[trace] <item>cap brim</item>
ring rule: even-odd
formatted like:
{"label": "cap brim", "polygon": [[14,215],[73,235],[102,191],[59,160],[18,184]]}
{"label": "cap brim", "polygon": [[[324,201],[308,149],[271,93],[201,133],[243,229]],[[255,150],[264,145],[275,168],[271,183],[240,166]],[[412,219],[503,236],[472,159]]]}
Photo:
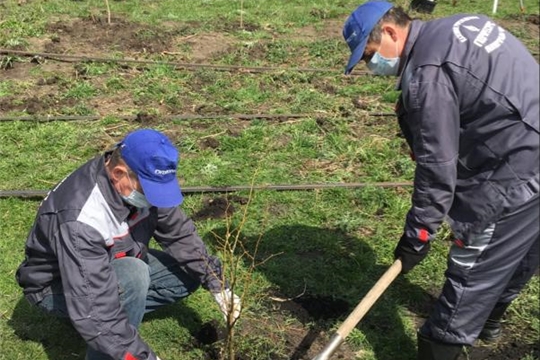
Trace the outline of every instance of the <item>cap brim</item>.
{"label": "cap brim", "polygon": [[346,75],[350,74],[353,69],[358,63],[362,58],[367,44],[368,38],[366,37],[354,50],[351,55],[345,70]]}
{"label": "cap brim", "polygon": [[139,180],[145,196],[149,203],[153,206],[163,208],[169,208],[179,206],[183,201],[183,196],[176,177],[172,181],[165,183],[152,182],[139,176]]}

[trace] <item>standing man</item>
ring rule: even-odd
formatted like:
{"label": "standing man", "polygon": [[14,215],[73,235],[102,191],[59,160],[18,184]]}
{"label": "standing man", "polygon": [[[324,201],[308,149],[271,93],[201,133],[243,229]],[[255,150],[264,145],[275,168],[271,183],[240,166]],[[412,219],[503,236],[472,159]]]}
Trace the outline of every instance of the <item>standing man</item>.
{"label": "standing man", "polygon": [[395,257],[402,259],[403,273],[408,272],[426,256],[436,232],[443,220],[448,221],[456,238],[449,253],[445,284],[433,311],[418,333],[418,360],[452,360],[458,358],[463,345],[472,345],[478,337],[490,341],[500,336],[500,320],[506,309],[533,275],[539,264],[539,93],[539,65],[522,43],[487,17],[480,15],[457,15],[427,22],[413,20],[401,9],[383,1],[365,3],[356,9],[345,23],[343,34],[352,54],[346,68],[347,75],[359,61],[363,60],[374,74],[399,76],[398,89],[402,91],[397,107],[399,124],[416,160],[412,205],[406,217],[403,234],[395,250]]}
{"label": "standing man", "polygon": [[[212,293],[224,315],[230,312],[235,320],[240,313],[240,299],[229,290],[223,277],[220,261],[209,255],[192,222],[178,207],[183,199],[176,175],[179,153],[166,136],[156,130],[142,129],[128,134],[113,150],[86,163],[63,180],[50,192],[42,203],[26,243],[26,258],[19,268],[16,277],[28,301],[49,313],[68,318],[88,345],[86,360],[110,359],[119,360],[155,360],[159,358],[141,338],[137,330],[144,314],[188,296],[201,285]],[[164,251],[149,249],[149,241],[153,237]]]}

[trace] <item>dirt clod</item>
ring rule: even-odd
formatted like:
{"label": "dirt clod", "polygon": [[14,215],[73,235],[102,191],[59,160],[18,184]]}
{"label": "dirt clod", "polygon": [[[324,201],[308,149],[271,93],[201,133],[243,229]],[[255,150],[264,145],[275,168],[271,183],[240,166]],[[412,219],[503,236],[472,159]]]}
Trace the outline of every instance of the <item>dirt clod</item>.
{"label": "dirt clod", "polygon": [[367,110],[368,108],[368,104],[360,98],[358,97],[352,99],[352,103],[355,108],[363,110]]}
{"label": "dirt clod", "polygon": [[136,115],[135,121],[143,125],[151,125],[157,123],[159,119],[156,115],[150,114],[143,112],[141,112]]}
{"label": "dirt clod", "polygon": [[201,149],[206,149],[210,148],[211,149],[215,149],[219,148],[220,144],[219,140],[215,139],[217,138],[210,137],[208,138],[206,138],[201,141],[200,144]]}

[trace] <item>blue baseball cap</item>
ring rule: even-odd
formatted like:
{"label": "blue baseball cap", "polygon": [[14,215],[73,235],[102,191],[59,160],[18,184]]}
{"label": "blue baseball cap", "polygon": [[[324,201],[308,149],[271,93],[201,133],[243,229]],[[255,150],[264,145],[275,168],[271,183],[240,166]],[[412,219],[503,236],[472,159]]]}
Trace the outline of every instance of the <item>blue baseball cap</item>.
{"label": "blue baseball cap", "polygon": [[361,59],[365,50],[370,33],[379,21],[394,5],[384,1],[370,1],[359,6],[349,17],[346,21],[343,30],[343,35],[352,53],[345,70],[345,74],[349,74],[356,65]]}
{"label": "blue baseball cap", "polygon": [[119,143],[121,154],[123,159],[132,171],[137,175],[145,196],[150,204],[157,207],[175,207],[181,204],[183,200],[183,196],[176,176],[178,159],[178,152],[175,147],[165,135],[155,130],[149,129],[141,129],[130,133]]}

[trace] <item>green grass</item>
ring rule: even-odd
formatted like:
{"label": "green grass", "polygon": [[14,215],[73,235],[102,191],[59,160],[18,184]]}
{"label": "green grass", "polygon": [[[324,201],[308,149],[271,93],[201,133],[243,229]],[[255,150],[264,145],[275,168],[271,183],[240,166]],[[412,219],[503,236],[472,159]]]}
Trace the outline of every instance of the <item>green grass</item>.
{"label": "green grass", "polygon": [[[1,70],[0,101],[4,115],[102,115],[99,121],[67,122],[0,122],[0,190],[48,189],[89,159],[114,145],[126,133],[140,127],[154,127],[171,136],[181,153],[179,178],[183,187],[228,185],[411,181],[414,168],[394,117],[372,117],[369,112],[392,112],[397,95],[394,78],[341,76],[350,51],[341,39],[320,31],[340,22],[359,4],[355,1],[214,0],[141,2],[137,1],[110,1],[114,23],[128,22],[135,29],[133,38],[149,44],[174,38],[164,49],[174,54],[128,49],[122,41],[96,51],[95,56],[178,62],[192,62],[196,44],[184,41],[208,35],[228,45],[199,62],[227,65],[324,68],[329,72],[276,71],[256,73],[177,69],[167,64],[144,65],[90,62],[70,63],[47,60],[38,65],[26,57],[2,57],[0,63],[13,62],[13,69]],[[250,252],[258,245],[257,259],[264,262],[250,275],[244,262],[239,273],[252,276],[253,286],[241,282],[238,286],[248,292],[242,328],[245,332],[237,347],[257,359],[291,355],[289,342],[298,345],[301,338],[291,339],[288,330],[321,327],[328,335],[339,326],[342,318],[301,323],[292,313],[278,315],[270,310],[278,305],[267,297],[269,293],[291,298],[302,293],[339,298],[354,307],[393,260],[393,249],[402,229],[404,217],[410,205],[410,188],[369,188],[304,191],[255,191],[242,224],[242,205],[233,202],[236,211],[228,226],[240,227],[243,243]],[[13,276],[24,255],[24,243],[40,201],[13,198],[0,200],[0,359],[84,359],[84,343],[68,324],[40,313],[26,303]],[[445,226],[422,268],[397,279],[349,337],[347,346],[363,360],[414,359],[417,317],[427,317],[426,302],[443,285],[449,230]],[[106,15],[103,1],[28,1],[20,5],[14,0],[0,4],[0,47],[33,51],[40,42],[63,45],[69,39],[67,33],[50,31],[50,26],[81,21],[106,28],[107,24],[91,22]],[[140,328],[143,337],[163,359],[202,359],[204,350],[192,343],[203,323],[222,318],[208,293],[201,290],[185,301],[149,314]],[[539,336],[538,303],[539,279],[535,277],[511,308],[506,326],[518,344],[533,344]],[[538,53],[538,35],[525,22],[519,23],[517,2],[501,2],[495,18],[512,26],[509,30],[522,39],[533,53]],[[307,118],[268,120],[163,120],[162,115],[181,114],[204,115],[237,113],[310,114]],[[491,15],[492,2],[458,0],[456,7],[442,0],[428,19],[460,12],[479,12]],[[224,219],[197,220],[198,231],[214,254],[226,256],[214,234],[224,234],[228,225]],[[182,207],[187,214],[194,215],[204,207],[205,201],[220,194],[193,194],[186,197]],[[155,117],[149,120],[125,121],[119,117],[144,113]],[[528,12],[538,15],[538,3],[524,1]],[[81,47],[65,48],[69,54],[77,54]],[[234,194],[247,199],[248,192]],[[395,3],[407,6],[409,2],[401,0]]]}

